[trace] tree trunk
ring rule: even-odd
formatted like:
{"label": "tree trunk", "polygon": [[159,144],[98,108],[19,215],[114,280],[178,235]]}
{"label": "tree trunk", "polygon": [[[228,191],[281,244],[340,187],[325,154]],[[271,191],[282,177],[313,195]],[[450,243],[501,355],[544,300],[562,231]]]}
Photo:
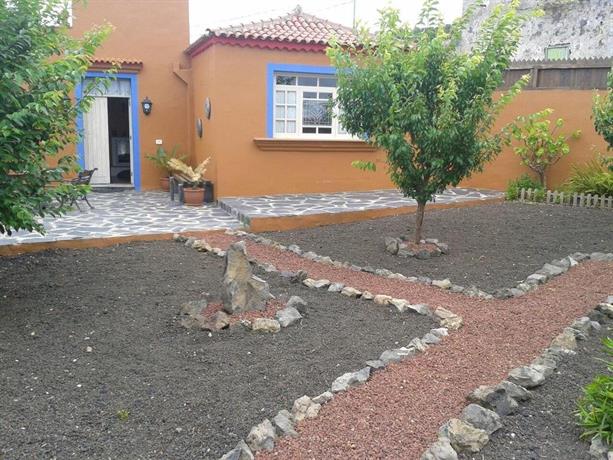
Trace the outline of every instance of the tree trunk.
{"label": "tree trunk", "polygon": [[419,244],[422,238],[422,227],[423,221],[426,202],[422,202],[418,201],[418,205],[416,215],[415,239],[414,242],[417,244]]}
{"label": "tree trunk", "polygon": [[540,183],[545,190],[546,188],[546,180],[545,171],[539,171],[538,174]]}

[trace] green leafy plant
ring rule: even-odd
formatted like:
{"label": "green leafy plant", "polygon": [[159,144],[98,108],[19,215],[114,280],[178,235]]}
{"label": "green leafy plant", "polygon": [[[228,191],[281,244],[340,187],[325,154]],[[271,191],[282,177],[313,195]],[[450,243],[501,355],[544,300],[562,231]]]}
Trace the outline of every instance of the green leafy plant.
{"label": "green leafy plant", "polygon": [[[22,229],[45,231],[38,218],[47,215],[60,215],[70,209],[67,203],[84,192],[81,188],[61,183],[62,179],[78,169],[74,153],[66,152],[65,147],[78,141],[75,121],[78,115],[90,107],[93,99],[88,93],[89,85],[85,90],[85,96],[77,102],[72,97],[77,84],[81,83],[97,49],[111,30],[110,26],[95,28],[80,38],[69,36],[69,13],[64,0],[0,0],[0,235]],[[57,162],[57,167],[49,168],[49,162]],[[51,186],[54,182],[62,185]]]}
{"label": "green leafy plant", "polygon": [[608,75],[607,93],[603,96],[597,95],[594,98],[593,115],[594,125],[596,130],[605,140],[608,144],[608,149],[613,149],[613,70],[611,70]]}
{"label": "green leafy plant", "polygon": [[[493,123],[502,107],[509,102],[527,81],[526,76],[495,101],[493,95],[503,82],[503,73],[510,63],[520,36],[520,28],[525,16],[518,12],[519,0],[495,6],[490,16],[482,24],[477,41],[468,53],[461,52],[458,46],[465,29],[477,6],[473,6],[449,27],[444,24],[436,0],[425,0],[420,15],[420,22],[416,28],[401,22],[398,10],[387,8],[380,11],[379,28],[374,34],[365,29],[361,30],[356,44],[349,46],[333,42],[327,53],[338,71],[338,95],[336,99],[341,124],[350,133],[387,152],[386,161],[389,177],[405,196],[414,198],[417,202],[415,242],[420,242],[426,203],[450,185],[454,186],[474,172],[482,169],[483,165],[500,151],[501,140],[499,135],[490,133]],[[354,161],[352,165],[363,170],[377,170],[373,161]]]}
{"label": "green leafy plant", "polygon": [[589,193],[599,195],[613,196],[613,170],[611,170],[611,161],[613,157],[604,157],[593,160],[582,165],[572,165],[571,176],[565,184],[564,189],[570,192],[583,193]]}
{"label": "green leafy plant", "polygon": [[521,158],[521,164],[527,166],[538,175],[539,181],[543,188],[547,188],[546,177],[547,170],[571,151],[567,141],[571,138],[578,138],[581,134],[581,130],[576,130],[569,135],[557,134],[558,129],[562,128],[564,124],[563,118],[559,118],[552,123],[550,117],[553,113],[553,109],[548,108],[526,116],[519,116],[504,128],[505,134],[505,144],[514,145],[513,150]]}
{"label": "green leafy plant", "polygon": [[175,145],[168,153],[162,146],[158,147],[154,155],[148,155],[146,158],[153,162],[156,166],[164,171],[168,176],[172,172],[172,168],[168,164],[169,160],[176,159],[181,161],[185,160],[187,156],[183,154],[179,154],[179,146]]}
{"label": "green leafy plant", "polygon": [[[613,375],[600,375],[584,388],[584,396],[578,401],[578,411],[579,423],[583,430],[582,437],[590,439],[596,436],[600,437],[604,441],[609,444],[613,444]],[[607,369],[609,374],[613,374],[613,339],[607,338],[603,340],[606,352],[610,358],[607,362]]]}
{"label": "green leafy plant", "polygon": [[116,415],[119,420],[124,422],[128,420],[130,413],[127,409],[121,409],[117,411]]}
{"label": "green leafy plant", "polygon": [[528,174],[524,174],[516,179],[509,182],[506,192],[506,199],[511,201],[519,199],[522,187],[524,189],[532,189],[537,191],[537,195],[543,193],[544,189],[540,183],[532,178]]}

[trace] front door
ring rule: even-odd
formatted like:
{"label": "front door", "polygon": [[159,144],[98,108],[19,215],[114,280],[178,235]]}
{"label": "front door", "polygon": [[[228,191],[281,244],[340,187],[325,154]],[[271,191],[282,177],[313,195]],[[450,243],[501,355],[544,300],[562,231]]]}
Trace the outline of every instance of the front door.
{"label": "front door", "polygon": [[110,184],[110,178],[109,132],[108,127],[108,106],[106,97],[95,97],[92,105],[88,112],[84,113],[83,117],[84,121],[84,151],[85,169],[91,169],[98,168],[92,177],[91,184]]}
{"label": "front door", "polygon": [[88,88],[89,95],[93,96],[93,103],[90,109],[83,114],[83,163],[85,169],[97,169],[92,178],[91,183],[95,185],[120,184],[131,184],[133,176],[132,171],[132,155],[133,151],[131,125],[131,83],[129,79],[119,78],[112,79],[104,84],[98,84],[93,78],[86,78],[83,85]]}

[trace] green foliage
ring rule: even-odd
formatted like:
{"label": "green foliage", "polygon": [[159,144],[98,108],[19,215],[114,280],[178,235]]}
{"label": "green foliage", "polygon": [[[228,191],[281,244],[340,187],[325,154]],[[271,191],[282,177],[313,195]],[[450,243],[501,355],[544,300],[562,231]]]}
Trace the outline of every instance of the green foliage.
{"label": "green foliage", "polygon": [[174,158],[183,161],[186,159],[187,155],[178,153],[179,147],[180,146],[174,145],[170,152],[167,152],[162,146],[158,147],[154,155],[148,155],[146,158],[150,160],[159,168],[169,175],[172,170],[169,166],[168,163],[169,160]]}
{"label": "green foliage", "polygon": [[[582,437],[590,439],[597,436],[609,444],[613,444],[613,375],[599,375],[592,382],[585,387],[583,398],[578,401],[578,411],[579,423],[583,428]],[[605,350],[610,358],[607,362],[607,367],[609,374],[613,374],[613,339],[607,338],[603,340],[605,346]]]}
{"label": "green foliage", "polygon": [[516,179],[509,182],[506,192],[506,199],[511,201],[519,199],[522,187],[524,189],[532,189],[538,192],[537,197],[542,193],[544,197],[544,189],[540,183],[532,178],[528,174],[524,174]]}
{"label": "green foliage", "polygon": [[553,130],[550,118],[554,109],[547,108],[539,112],[524,116],[519,116],[511,123],[504,128],[506,136],[504,141],[509,145],[514,144],[513,150],[521,158],[521,164],[529,167],[538,175],[541,186],[546,188],[546,175],[547,169],[569,153],[570,149],[567,141],[571,138],[578,138],[581,134],[581,130],[576,130],[569,135],[557,134],[557,130],[563,127],[564,123],[563,119],[559,118],[553,122]]}
{"label": "green foliage", "polygon": [[573,165],[570,178],[563,187],[570,192],[583,193],[588,193],[600,195],[613,196],[613,171],[611,168],[613,157],[607,157],[593,160],[583,165]]}
{"label": "green foliage", "polygon": [[608,75],[608,90],[605,96],[603,97],[596,95],[594,99],[593,113],[594,125],[596,130],[605,140],[608,144],[608,149],[613,149],[613,70],[611,70]]}
{"label": "green foliage", "polygon": [[[518,0],[494,8],[490,17],[483,22],[478,39],[469,53],[462,53],[458,47],[462,33],[477,6],[472,7],[449,27],[443,24],[436,0],[425,0],[417,29],[401,22],[398,11],[390,8],[381,11],[378,30],[373,34],[366,30],[359,32],[358,45],[349,46],[333,43],[327,53],[338,70],[338,103],[341,123],[350,134],[363,138],[387,152],[388,174],[397,187],[407,196],[414,198],[422,206],[449,185],[456,185],[475,171],[481,170],[484,164],[499,152],[501,142],[499,134],[491,135],[490,130],[499,111],[521,88],[528,79],[521,79],[511,90],[495,100],[493,96],[503,81],[503,72],[508,66],[517,45],[524,16],[518,13]],[[355,161],[354,166],[367,170],[376,170],[376,164],[366,161]]]}
{"label": "green foliage", "polygon": [[117,411],[116,415],[119,420],[124,422],[128,420],[130,413],[127,409],[121,409]]}
{"label": "green foliage", "polygon": [[[61,215],[68,207],[57,203],[70,203],[70,197],[81,194],[83,190],[66,184],[50,188],[51,183],[62,180],[63,176],[75,171],[77,167],[74,153],[65,155],[64,148],[78,140],[75,123],[78,114],[91,105],[91,97],[87,96],[77,103],[71,97],[77,84],[81,82],[96,50],[110,31],[110,27],[101,27],[86,33],[82,40],[68,36],[68,13],[63,0],[0,0],[0,234],[22,229],[44,231],[37,218],[48,214]],[[58,167],[49,168],[47,160],[54,157]]]}

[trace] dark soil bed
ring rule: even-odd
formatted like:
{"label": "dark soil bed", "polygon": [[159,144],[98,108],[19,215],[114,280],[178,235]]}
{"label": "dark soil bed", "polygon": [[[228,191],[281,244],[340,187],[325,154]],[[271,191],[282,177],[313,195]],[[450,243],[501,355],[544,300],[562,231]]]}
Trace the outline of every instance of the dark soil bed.
{"label": "dark soil bed", "polygon": [[437,279],[448,278],[457,284],[468,286],[473,284],[489,292],[502,287],[510,287],[540,268],[544,263],[577,252],[613,251],[613,213],[609,211],[557,206],[505,203],[501,204],[425,212],[424,235],[449,244],[450,254],[428,260],[392,256],[384,251],[384,236],[412,235],[415,221],[415,215],[405,215],[347,224],[333,225],[296,231],[267,233],[269,237],[286,244],[298,244],[301,248],[359,265],[384,268],[410,276],[422,275]]}
{"label": "dark soil bed", "polygon": [[[0,259],[0,455],[3,459],[26,458],[218,458],[248,433],[250,427],[283,408],[290,409],[293,400],[305,394],[315,396],[328,388],[333,380],[343,373],[360,368],[365,360],[376,358],[384,349],[404,344],[434,326],[428,319],[415,315],[402,315],[366,302],[293,284],[275,275],[264,274],[279,300],[298,294],[309,303],[308,316],[299,324],[272,335],[258,335],[238,325],[222,333],[189,332],[178,326],[179,305],[209,293],[215,298],[220,288],[223,260],[168,242],[123,245],[102,249],[48,252]],[[119,419],[119,410],[129,413],[126,420]]]}
{"label": "dark soil bed", "polygon": [[599,335],[592,335],[588,340],[579,342],[576,355],[567,357],[560,365],[555,374],[547,380],[543,386],[533,390],[533,398],[520,406],[518,413],[502,418],[503,428],[492,435],[490,442],[480,453],[474,456],[467,455],[459,457],[463,460],[480,460],[485,459],[508,460],[530,460],[545,459],[568,460],[590,460],[589,441],[580,440],[581,429],[577,424],[577,418],[574,414],[577,408],[577,401],[583,394],[583,387],[600,374],[606,374],[606,364],[599,359],[607,359],[600,339],[611,335],[611,329],[607,333],[605,326]]}

